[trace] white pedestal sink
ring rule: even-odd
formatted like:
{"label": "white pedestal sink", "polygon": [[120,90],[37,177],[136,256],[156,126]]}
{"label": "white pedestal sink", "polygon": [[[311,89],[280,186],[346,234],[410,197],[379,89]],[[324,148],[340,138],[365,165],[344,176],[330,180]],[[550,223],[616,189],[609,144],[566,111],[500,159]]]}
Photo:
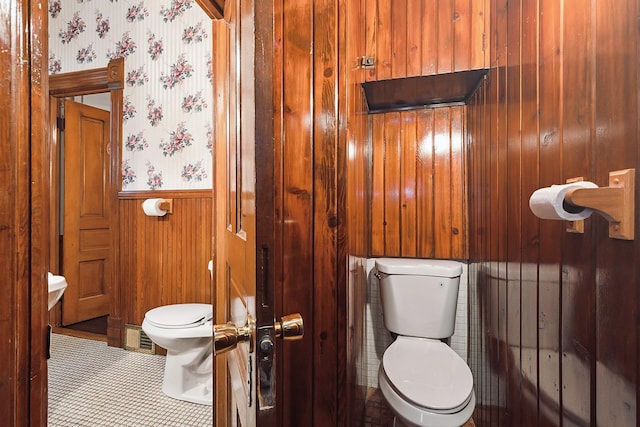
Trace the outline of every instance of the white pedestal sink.
{"label": "white pedestal sink", "polygon": [[51,310],[53,307],[59,300],[62,296],[67,286],[67,282],[63,276],[54,275],[49,272],[48,275],[48,310]]}

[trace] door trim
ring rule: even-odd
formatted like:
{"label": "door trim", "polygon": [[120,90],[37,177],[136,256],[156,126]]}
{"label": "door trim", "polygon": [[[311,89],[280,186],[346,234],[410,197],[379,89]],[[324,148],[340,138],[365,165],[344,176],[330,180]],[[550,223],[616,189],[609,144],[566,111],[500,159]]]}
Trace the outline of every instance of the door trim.
{"label": "door trim", "polygon": [[[111,246],[114,253],[119,246],[119,237],[118,194],[122,185],[120,172],[121,158],[122,124],[123,93],[124,85],[124,58],[111,59],[107,67],[81,71],[50,75],[49,80],[49,93],[51,102],[50,126],[52,173],[51,182],[57,182],[59,167],[55,153],[58,148],[58,126],[57,121],[58,99],[66,97],[110,92],[111,104],[110,135],[111,164],[109,176],[111,188],[110,194],[112,227],[111,232]],[[118,260],[113,252],[111,277],[109,281],[110,304],[110,313],[108,318],[107,341],[109,346],[121,347],[123,343],[123,336],[124,326],[121,313],[121,291],[119,285]],[[50,233],[51,245],[51,269],[59,269],[58,237],[59,227],[56,215],[51,215]],[[56,212],[59,208],[59,195],[57,187],[52,185],[50,198],[51,212]]]}

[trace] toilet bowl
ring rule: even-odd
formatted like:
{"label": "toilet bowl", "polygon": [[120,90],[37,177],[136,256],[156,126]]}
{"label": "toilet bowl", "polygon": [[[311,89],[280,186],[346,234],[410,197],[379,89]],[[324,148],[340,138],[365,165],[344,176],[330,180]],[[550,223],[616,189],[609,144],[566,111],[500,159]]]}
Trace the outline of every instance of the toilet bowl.
{"label": "toilet bowl", "polygon": [[419,259],[382,258],[375,261],[379,283],[384,325],[386,329],[396,335],[396,339],[384,352],[378,375],[379,386],[385,399],[394,413],[394,427],[461,427],[471,418],[476,404],[471,371],[464,360],[443,341],[453,335],[460,277],[462,272],[462,265],[456,261]]}
{"label": "toilet bowl", "polygon": [[410,337],[398,337],[385,352],[379,371],[379,385],[385,399],[396,416],[395,426],[459,427],[465,424],[472,416],[475,406],[475,395],[473,389],[473,378],[467,365],[449,346],[438,340]]}
{"label": "toilet bowl", "polygon": [[50,311],[60,299],[64,293],[64,292],[67,287],[67,282],[63,276],[55,275],[50,272],[48,274],[48,310]]}
{"label": "toilet bowl", "polygon": [[142,324],[142,329],[155,344],[167,350],[162,390],[167,395],[173,398],[200,404],[212,405],[213,397],[212,369],[213,365],[212,346],[213,327],[212,322],[212,305],[192,303],[161,306],[148,311]]}

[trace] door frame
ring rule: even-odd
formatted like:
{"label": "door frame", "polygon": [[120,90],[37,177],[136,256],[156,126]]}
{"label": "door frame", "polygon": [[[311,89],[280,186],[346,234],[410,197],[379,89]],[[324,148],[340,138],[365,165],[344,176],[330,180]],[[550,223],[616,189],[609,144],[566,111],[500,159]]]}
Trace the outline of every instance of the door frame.
{"label": "door frame", "polygon": [[[111,204],[111,226],[112,270],[107,284],[110,297],[107,336],[108,346],[122,347],[124,326],[121,313],[121,290],[119,284],[118,260],[115,249],[119,247],[119,238],[118,193],[121,187],[121,175],[120,171],[121,159],[122,120],[124,78],[124,58],[117,58],[109,61],[107,67],[53,75],[49,76],[50,120],[50,135],[51,183],[58,182],[60,171],[59,159],[56,154],[59,150],[58,132],[59,100],[66,97],[103,93],[109,93],[111,105],[110,132],[110,142],[109,146],[111,157],[109,176],[111,190],[109,195]],[[50,259],[52,272],[56,272],[60,267],[59,258],[59,217],[52,213],[59,212],[59,186],[51,185],[50,198],[51,214],[50,227]]]}

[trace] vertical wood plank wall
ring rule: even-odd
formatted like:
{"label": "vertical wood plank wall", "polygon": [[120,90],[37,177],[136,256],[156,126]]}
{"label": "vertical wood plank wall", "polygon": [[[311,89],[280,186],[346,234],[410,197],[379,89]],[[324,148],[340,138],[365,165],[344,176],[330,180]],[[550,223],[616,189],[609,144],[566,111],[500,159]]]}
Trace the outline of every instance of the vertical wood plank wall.
{"label": "vertical wood plank wall", "polygon": [[347,130],[345,151],[343,155],[346,159],[344,166],[346,170],[346,213],[343,218],[347,229],[346,240],[342,246],[346,248],[347,256],[347,321],[347,386],[349,394],[346,401],[350,413],[345,425],[363,425],[366,398],[368,391],[366,387],[368,371],[366,348],[366,318],[368,290],[367,269],[367,258],[370,253],[370,191],[371,155],[369,145],[369,117],[367,113],[367,106],[361,86],[366,78],[365,71],[358,68],[356,58],[364,53],[365,31],[352,32],[348,29],[358,28],[364,20],[365,10],[364,4],[359,0],[349,0],[346,8],[345,31],[349,31],[345,48],[347,61],[342,62],[341,72],[345,77]]}
{"label": "vertical wood plank wall", "polygon": [[[211,278],[207,266],[212,254],[212,196],[210,191],[202,191],[182,191],[122,192],[119,196],[120,224],[120,247],[118,253],[120,270],[122,315],[124,323],[141,325],[145,312],[161,305],[180,303],[211,303]],[[144,215],[141,205],[146,198],[173,198],[173,213],[160,217],[151,217]]]}
{"label": "vertical wood plank wall", "polygon": [[345,240],[345,113],[344,69],[345,59],[344,43],[346,31],[343,15],[345,0],[277,0],[275,8],[275,45],[274,74],[275,124],[276,238],[284,255],[277,263],[275,276],[282,281],[276,285],[277,313],[300,312],[305,321],[305,339],[280,344],[278,362],[283,373],[278,390],[278,408],[282,426],[315,425],[336,425],[345,418],[349,409],[346,398],[347,331],[346,294],[346,247],[340,246]]}
{"label": "vertical wood plank wall", "polygon": [[364,12],[361,21],[355,25],[363,26],[366,34],[366,42],[364,54],[375,58],[375,68],[367,70],[366,77],[367,81],[435,74],[482,68],[489,65],[485,57],[488,51],[485,40],[485,25],[488,25],[488,0],[402,0],[386,1],[362,1]]}
{"label": "vertical wood plank wall", "polygon": [[434,258],[467,259],[466,155],[464,144],[466,106],[452,106],[371,115],[372,158],[371,221],[371,255]]}
{"label": "vertical wood plank wall", "polygon": [[[470,194],[470,365],[474,374],[478,404],[474,418],[478,426],[594,425],[605,426],[635,426],[640,421],[638,348],[640,329],[638,325],[640,234],[632,242],[608,238],[608,223],[598,214],[585,221],[585,234],[566,233],[563,221],[538,220],[530,211],[527,200],[537,188],[563,183],[571,177],[581,177],[607,187],[609,171],[640,167],[639,114],[638,2],[631,0],[596,0],[589,2],[530,0],[492,0],[491,67],[488,81],[474,96],[468,108],[468,127]],[[636,232],[640,222],[636,198]]]}

